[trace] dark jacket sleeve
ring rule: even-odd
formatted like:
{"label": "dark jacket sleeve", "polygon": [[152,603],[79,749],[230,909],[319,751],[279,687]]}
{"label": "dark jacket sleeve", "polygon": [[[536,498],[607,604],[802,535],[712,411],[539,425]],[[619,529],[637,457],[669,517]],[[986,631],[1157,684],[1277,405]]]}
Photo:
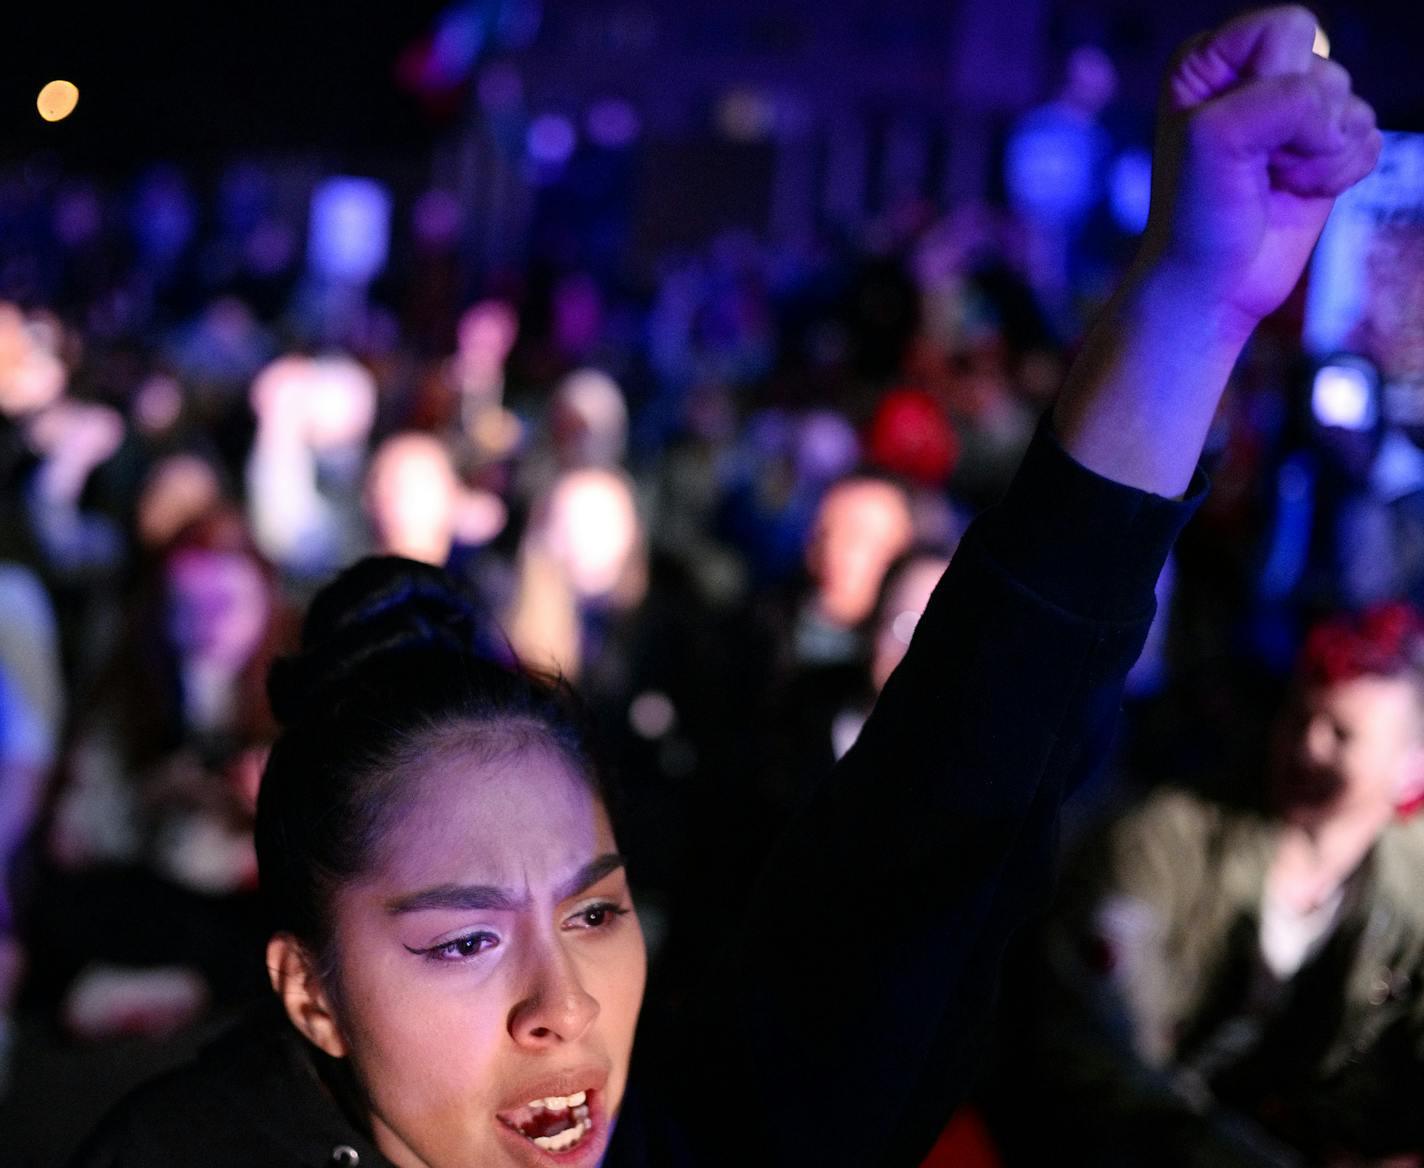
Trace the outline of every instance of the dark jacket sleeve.
{"label": "dark jacket sleeve", "polygon": [[1125,674],[1140,650],[1154,611],[1153,586],[1172,542],[1195,505],[1144,494],[1098,477],[1072,461],[1042,428],[1005,500],[972,525],[855,747],[815,791],[774,854],[702,1017],[722,1108],[738,1116],[740,1162],[869,1166],[918,1164],[967,1086],[996,989],[1004,948],[1014,930],[1046,897],[1060,803],[1101,758],[1108,741]]}

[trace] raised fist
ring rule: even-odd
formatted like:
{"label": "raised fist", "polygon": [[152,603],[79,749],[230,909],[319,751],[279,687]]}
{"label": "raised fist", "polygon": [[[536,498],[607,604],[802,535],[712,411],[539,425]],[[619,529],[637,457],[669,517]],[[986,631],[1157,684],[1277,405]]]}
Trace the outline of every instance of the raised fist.
{"label": "raised fist", "polygon": [[1347,71],[1313,52],[1317,31],[1315,17],[1303,7],[1289,6],[1250,12],[1184,45],[1167,77],[1161,100],[1152,210],[1144,242],[1146,259],[1179,277],[1210,307],[1218,307],[1245,332],[1280,305],[1298,280],[1336,196],[1367,174],[1377,160],[1381,141],[1371,106],[1353,93]]}

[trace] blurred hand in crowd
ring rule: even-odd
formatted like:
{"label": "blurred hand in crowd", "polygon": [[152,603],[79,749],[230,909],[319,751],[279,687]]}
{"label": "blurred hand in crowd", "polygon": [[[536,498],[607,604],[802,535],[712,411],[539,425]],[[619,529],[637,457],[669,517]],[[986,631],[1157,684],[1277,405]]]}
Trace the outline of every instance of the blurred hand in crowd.
{"label": "blurred hand in crowd", "polygon": [[29,431],[30,446],[45,459],[38,484],[45,497],[73,502],[77,500],[90,473],[117,451],[125,435],[123,417],[110,407],[93,403],[61,400],[36,417]]}
{"label": "blurred hand in crowd", "polygon": [[490,299],[477,302],[461,316],[457,330],[457,350],[452,362],[454,380],[461,393],[498,404],[502,393],[504,365],[513,347],[519,328],[518,316],[512,306],[501,300]]}
{"label": "blurred hand in crowd", "polygon": [[364,447],[374,421],[376,404],[376,385],[369,372],[355,360],[337,356],[313,358],[289,354],[275,360],[263,369],[254,382],[249,399],[258,422],[259,440],[302,445],[315,452]]}
{"label": "blurred hand in crowd", "polygon": [[24,418],[35,414],[57,401],[66,389],[68,373],[59,353],[59,329],[51,318],[28,316],[12,303],[0,302],[0,413],[13,418]]}

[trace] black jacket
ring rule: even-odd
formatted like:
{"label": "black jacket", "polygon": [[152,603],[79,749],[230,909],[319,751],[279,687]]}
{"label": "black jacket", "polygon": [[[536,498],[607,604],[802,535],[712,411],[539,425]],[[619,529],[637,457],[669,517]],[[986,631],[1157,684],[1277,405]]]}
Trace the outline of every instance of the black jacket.
{"label": "black jacket", "polygon": [[[972,525],[857,743],[811,796],[772,855],[745,920],[731,924],[723,957],[654,1066],[639,1060],[605,1168],[675,1165],[915,1165],[969,1085],[1009,937],[1046,897],[1060,805],[1105,751],[1126,671],[1137,656],[1153,614],[1155,577],[1194,503],[1163,500],[1099,478],[1070,460],[1042,430],[1004,501]],[[81,1154],[80,1168],[269,1165],[275,1168],[385,1164],[323,1082],[312,1053],[277,1023],[229,1038],[199,1061],[122,1103]],[[715,1122],[681,1124],[690,1103]]]}

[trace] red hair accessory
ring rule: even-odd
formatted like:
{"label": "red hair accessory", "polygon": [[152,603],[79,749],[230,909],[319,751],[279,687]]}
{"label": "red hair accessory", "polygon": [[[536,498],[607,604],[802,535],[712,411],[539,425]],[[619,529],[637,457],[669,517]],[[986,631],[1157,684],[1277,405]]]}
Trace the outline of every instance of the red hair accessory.
{"label": "red hair accessory", "polygon": [[1308,684],[1316,686],[1334,685],[1367,675],[1390,676],[1419,667],[1424,646],[1424,621],[1412,607],[1399,601],[1372,607],[1357,616],[1335,616],[1313,626],[1307,634],[1298,672]]}

